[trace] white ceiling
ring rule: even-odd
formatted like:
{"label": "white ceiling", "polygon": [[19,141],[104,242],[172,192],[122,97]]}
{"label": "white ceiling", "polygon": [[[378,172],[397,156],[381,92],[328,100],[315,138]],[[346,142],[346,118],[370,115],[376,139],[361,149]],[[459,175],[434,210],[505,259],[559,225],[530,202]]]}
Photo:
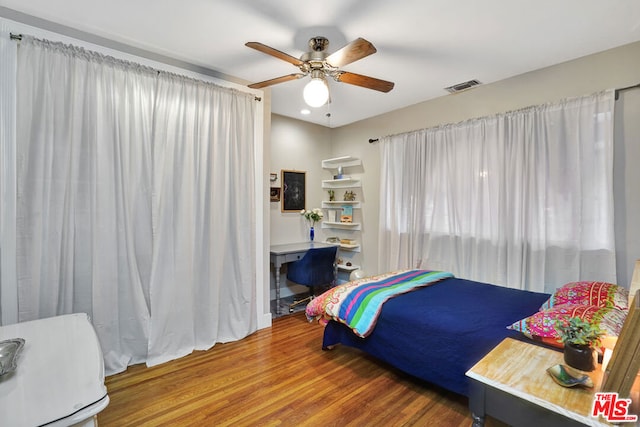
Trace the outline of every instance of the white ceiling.
{"label": "white ceiling", "polygon": [[305,107],[301,91],[308,78],[272,86],[272,112],[330,127],[340,126],[447,94],[444,87],[472,79],[488,83],[632,42],[640,40],[640,0],[634,0],[324,0],[320,1],[286,0],[0,0],[1,6],[153,52],[169,56],[236,77],[245,83],[258,82],[299,71],[293,65],[244,46],[247,41],[258,41],[296,57],[307,51],[308,38],[319,35],[330,39],[329,53],[359,37],[367,39],[377,47],[377,53],[346,66],[344,70],[395,82],[395,88],[387,94],[342,83],[330,82],[331,105],[312,110],[312,115],[302,116],[299,111]]}

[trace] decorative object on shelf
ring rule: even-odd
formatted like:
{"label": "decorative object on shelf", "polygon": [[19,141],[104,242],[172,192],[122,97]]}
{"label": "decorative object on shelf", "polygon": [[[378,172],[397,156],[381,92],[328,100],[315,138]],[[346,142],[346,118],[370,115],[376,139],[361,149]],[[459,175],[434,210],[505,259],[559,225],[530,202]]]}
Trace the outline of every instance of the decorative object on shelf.
{"label": "decorative object on shelf", "polygon": [[314,208],[310,210],[306,210],[302,209],[299,213],[303,216],[309,221],[310,225],[310,232],[309,236],[311,241],[313,241],[315,236],[315,231],[314,229],[315,223],[321,221],[323,218],[323,211],[319,208]]}
{"label": "decorative object on shelf", "polygon": [[328,190],[329,197],[329,201],[335,201],[335,191],[331,189]]}
{"label": "decorative object on shelf", "polygon": [[557,321],[555,327],[559,334],[564,345],[564,361],[569,366],[582,371],[592,371],[596,368],[597,358],[596,348],[600,347],[601,343],[601,338],[604,333],[597,324],[587,322],[579,317],[573,317],[566,319]]}
{"label": "decorative object on shelf", "polygon": [[302,171],[286,170],[282,170],[282,201],[281,212],[296,212],[305,209],[305,191],[306,187],[305,180],[306,172]]}
{"label": "decorative object on shelf", "polygon": [[270,180],[272,183],[276,183],[274,182],[277,181],[277,173],[270,173]]}
{"label": "decorative object on shelf", "polygon": [[348,190],[347,190],[344,195],[344,201],[355,201],[356,197],[356,193],[354,191]]}
{"label": "decorative object on shelf", "polygon": [[336,236],[331,236],[333,237],[329,237],[326,239],[326,243],[331,243],[333,244],[340,243],[340,238]]}
{"label": "decorative object on shelf", "polygon": [[343,205],[342,208],[342,213],[340,218],[340,222],[343,223],[352,223],[353,221],[353,207],[350,205]]}

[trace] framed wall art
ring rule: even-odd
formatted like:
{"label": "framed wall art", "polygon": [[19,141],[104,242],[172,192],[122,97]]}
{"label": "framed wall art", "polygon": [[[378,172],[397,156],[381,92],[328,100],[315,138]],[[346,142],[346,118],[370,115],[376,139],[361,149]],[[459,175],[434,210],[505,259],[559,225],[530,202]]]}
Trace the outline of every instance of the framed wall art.
{"label": "framed wall art", "polygon": [[280,196],[281,192],[281,188],[279,187],[270,187],[270,201],[273,202],[279,202],[281,198]]}
{"label": "framed wall art", "polygon": [[281,209],[282,212],[298,212],[305,208],[306,172],[304,171],[286,170],[281,170],[281,177],[282,186]]}

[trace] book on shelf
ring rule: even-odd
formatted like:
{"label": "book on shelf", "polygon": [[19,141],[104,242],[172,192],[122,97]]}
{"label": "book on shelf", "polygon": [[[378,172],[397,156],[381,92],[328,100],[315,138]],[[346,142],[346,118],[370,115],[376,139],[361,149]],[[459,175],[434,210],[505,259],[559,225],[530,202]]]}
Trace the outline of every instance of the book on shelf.
{"label": "book on shelf", "polygon": [[343,205],[340,220],[341,223],[352,223],[353,221],[353,206],[351,205]]}

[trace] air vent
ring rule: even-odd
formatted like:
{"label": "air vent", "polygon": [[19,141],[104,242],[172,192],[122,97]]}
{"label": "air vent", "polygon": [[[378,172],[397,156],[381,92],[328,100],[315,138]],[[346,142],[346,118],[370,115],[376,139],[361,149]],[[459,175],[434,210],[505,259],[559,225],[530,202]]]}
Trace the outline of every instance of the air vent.
{"label": "air vent", "polygon": [[477,80],[473,79],[475,80],[472,80],[456,84],[446,88],[444,89],[451,93],[456,93],[469,89],[473,87],[481,84],[481,82]]}

